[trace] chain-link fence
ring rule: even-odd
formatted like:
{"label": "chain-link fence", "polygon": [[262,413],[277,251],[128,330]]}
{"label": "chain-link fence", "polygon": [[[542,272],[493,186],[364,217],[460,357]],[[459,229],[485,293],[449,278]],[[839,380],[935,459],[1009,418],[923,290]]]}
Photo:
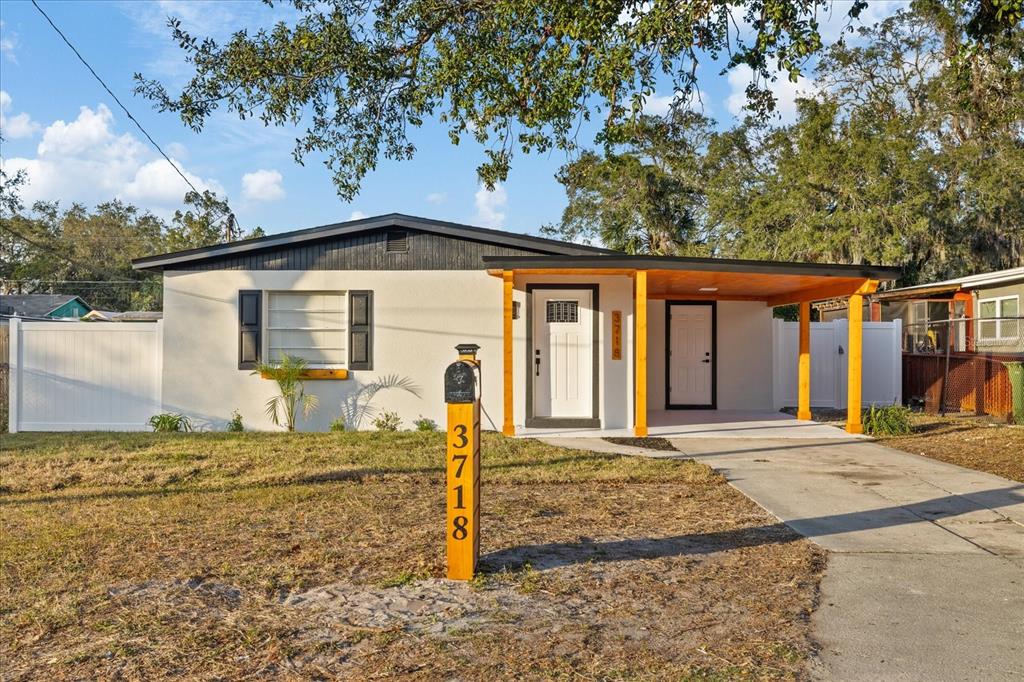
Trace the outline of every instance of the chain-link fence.
{"label": "chain-link fence", "polygon": [[905,399],[923,403],[926,411],[983,414],[1009,419],[1012,413],[1013,393],[1009,374],[1004,363],[1024,360],[1024,317],[957,318],[905,325],[903,342],[903,387]]}

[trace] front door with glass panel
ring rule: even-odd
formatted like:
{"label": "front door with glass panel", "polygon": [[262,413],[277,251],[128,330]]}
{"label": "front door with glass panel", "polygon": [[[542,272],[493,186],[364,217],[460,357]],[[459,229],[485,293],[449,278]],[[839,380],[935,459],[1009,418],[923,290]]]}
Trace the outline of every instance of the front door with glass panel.
{"label": "front door with glass panel", "polygon": [[593,416],[594,361],[593,314],[593,291],[585,289],[535,289],[532,293],[533,327],[530,370],[533,374],[533,416],[544,418],[589,418]]}

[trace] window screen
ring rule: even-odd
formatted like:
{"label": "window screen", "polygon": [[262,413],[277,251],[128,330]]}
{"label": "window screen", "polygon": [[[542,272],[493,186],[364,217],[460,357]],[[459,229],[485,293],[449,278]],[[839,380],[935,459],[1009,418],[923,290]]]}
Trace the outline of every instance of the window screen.
{"label": "window screen", "polygon": [[549,300],[546,304],[546,322],[551,323],[577,323],[579,311],[578,308],[579,304],[577,300]]}
{"label": "window screen", "polygon": [[347,328],[347,298],[344,292],[270,292],[268,302],[267,345],[270,362],[280,362],[284,355],[305,359],[310,366],[345,367],[347,360],[346,334]]}
{"label": "window screen", "polygon": [[[979,341],[1015,341],[1019,338],[1020,330],[1020,321],[1016,319],[1001,319],[1005,318],[1016,318],[1019,314],[1019,298],[1014,296],[979,301],[979,314],[982,319],[979,325]],[[999,318],[997,319],[983,319],[985,318]]]}

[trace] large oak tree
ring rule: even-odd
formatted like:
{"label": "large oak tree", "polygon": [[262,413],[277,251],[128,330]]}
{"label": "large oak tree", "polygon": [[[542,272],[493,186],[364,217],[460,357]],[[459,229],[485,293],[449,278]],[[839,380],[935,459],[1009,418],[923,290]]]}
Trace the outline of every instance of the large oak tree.
{"label": "large oak tree", "polygon": [[[723,57],[728,69],[745,63],[757,77],[746,92],[752,109],[763,113],[774,106],[765,82],[779,72],[795,80],[809,57],[823,50],[818,20],[832,10],[856,19],[867,1],[799,0],[290,0],[294,11],[270,30],[239,31],[225,44],[190,33],[174,18],[169,27],[196,73],[180,92],[171,93],[160,83],[137,75],[139,91],[198,131],[220,106],[244,118],[258,117],[269,125],[298,125],[304,129],[294,148],[297,161],[311,152],[323,152],[341,197],[351,199],[380,157],[405,159],[416,152],[408,131],[433,116],[446,125],[453,143],[469,134],[486,146],[488,158],[477,170],[488,186],[506,177],[515,151],[575,150],[582,121],[600,118],[599,139],[614,142],[629,134],[648,97],[669,80],[680,101],[686,101],[695,85],[697,64]],[[1021,19],[1021,0],[915,0],[919,3],[955,5],[968,20],[959,39],[964,59],[989,48],[992,38],[1012,30]]]}

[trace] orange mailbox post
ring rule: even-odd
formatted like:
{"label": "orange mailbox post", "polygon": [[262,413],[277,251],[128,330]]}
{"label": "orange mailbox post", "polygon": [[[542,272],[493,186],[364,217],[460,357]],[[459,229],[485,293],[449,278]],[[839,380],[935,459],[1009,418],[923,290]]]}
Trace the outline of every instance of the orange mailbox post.
{"label": "orange mailbox post", "polygon": [[444,380],[445,401],[447,405],[447,450],[446,454],[447,482],[447,578],[454,580],[471,580],[475,572],[479,555],[480,481],[480,400],[479,381],[480,363],[476,356],[479,346],[475,344],[461,344],[456,347],[459,359],[446,368]]}

